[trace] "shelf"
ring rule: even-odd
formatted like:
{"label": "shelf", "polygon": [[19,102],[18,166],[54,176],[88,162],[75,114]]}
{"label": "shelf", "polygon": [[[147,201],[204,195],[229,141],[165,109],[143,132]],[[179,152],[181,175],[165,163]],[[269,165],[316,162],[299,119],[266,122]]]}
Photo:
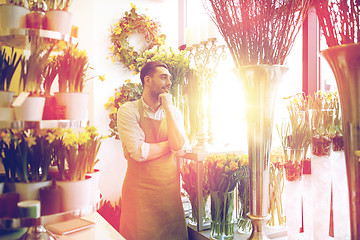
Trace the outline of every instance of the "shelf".
{"label": "shelf", "polygon": [[40,37],[46,39],[52,40],[56,40],[68,42],[72,44],[77,44],[77,38],[72,37],[72,36],[53,31],[41,29],[18,28],[14,29],[0,29],[0,39],[1,45],[23,49],[25,49],[32,37]]}
{"label": "shelf", "polygon": [[80,209],[73,210],[50,215],[41,216],[40,218],[0,218],[0,230],[9,230],[20,229],[18,228],[33,226],[35,222],[37,224],[45,225],[62,221],[78,217],[82,217],[90,214],[96,211],[101,207],[102,199],[100,201],[89,205]]}
{"label": "shelf", "polygon": [[0,129],[10,129],[8,128],[15,129],[41,129],[62,128],[83,128],[89,125],[89,121],[75,120],[53,120],[31,121],[19,121],[15,120],[17,121],[0,121]]}

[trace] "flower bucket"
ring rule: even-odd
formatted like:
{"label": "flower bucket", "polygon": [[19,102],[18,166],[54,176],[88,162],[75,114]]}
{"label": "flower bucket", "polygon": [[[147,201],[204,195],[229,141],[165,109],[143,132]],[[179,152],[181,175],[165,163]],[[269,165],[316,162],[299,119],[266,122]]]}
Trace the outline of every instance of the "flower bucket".
{"label": "flower bucket", "polygon": [[90,173],[87,173],[86,176],[90,176],[91,177],[92,187],[91,203],[95,203],[100,201],[100,191],[99,187],[100,175],[100,170],[98,169],[94,169],[94,172]]}
{"label": "flower bucket", "polygon": [[91,202],[91,196],[93,188],[92,187],[92,181],[90,176],[87,176],[85,180],[73,181],[57,181],[56,184],[62,188],[62,194],[63,192],[62,201],[62,211],[67,211],[79,209],[82,209],[89,206]]}
{"label": "flower bucket", "polygon": [[224,192],[212,191],[211,194],[211,228],[210,232],[211,236],[211,239],[219,239],[223,240],[228,239],[232,239],[234,236],[234,228],[235,224],[234,219],[234,191],[222,193]]}
{"label": "flower bucket", "polygon": [[87,93],[71,92],[59,92],[54,94],[56,99],[57,105],[61,105],[65,106],[65,118],[69,120],[80,120],[87,121],[88,119],[88,99],[89,97]]}
{"label": "flower bucket", "polygon": [[15,28],[25,28],[26,26],[26,16],[30,11],[26,8],[22,6],[3,4],[1,5],[0,6],[0,30],[10,29]]}
{"label": "flower bucket", "polygon": [[55,10],[49,10],[45,12],[46,20],[46,29],[59,32],[63,34],[70,35],[71,33],[71,29],[72,25],[71,23],[72,17],[71,13],[67,11]]}
{"label": "flower bucket", "polygon": [[26,99],[20,107],[14,107],[15,115],[16,120],[25,121],[38,121],[42,120],[44,106],[45,102],[45,98],[43,97],[27,97]]}
{"label": "flower bucket", "polygon": [[45,181],[43,182],[24,183],[22,182],[15,182],[15,192],[19,193],[20,197],[20,201],[31,200],[40,200],[40,197],[39,192],[40,188],[51,185],[51,181]]}
{"label": "flower bucket", "polygon": [[4,91],[0,90],[0,108],[7,108],[11,106],[11,102],[13,101],[14,92],[10,91]]}
{"label": "flower bucket", "polygon": [[4,108],[0,107],[0,121],[13,121],[14,119],[14,112],[13,108],[8,107]]}

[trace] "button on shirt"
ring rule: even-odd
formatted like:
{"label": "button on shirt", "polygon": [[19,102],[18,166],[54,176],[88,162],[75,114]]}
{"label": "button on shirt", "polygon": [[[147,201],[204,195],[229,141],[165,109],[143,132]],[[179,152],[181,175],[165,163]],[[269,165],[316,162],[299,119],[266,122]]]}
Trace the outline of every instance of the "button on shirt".
{"label": "button on shirt", "polygon": [[[139,124],[140,120],[140,115],[138,107],[138,101],[142,101],[143,105],[143,111],[144,117],[150,118],[156,120],[162,120],[165,116],[165,112],[162,106],[155,110],[145,103],[142,98],[141,99],[123,104],[119,109],[117,115],[117,126],[123,146],[123,148],[127,150],[132,158],[137,161],[145,161],[149,154],[149,143],[145,143],[145,135]],[[183,117],[181,113],[178,109],[174,107],[173,109],[176,121],[181,130],[185,133]],[[180,151],[184,151],[189,148],[189,141],[187,140],[184,146]]]}

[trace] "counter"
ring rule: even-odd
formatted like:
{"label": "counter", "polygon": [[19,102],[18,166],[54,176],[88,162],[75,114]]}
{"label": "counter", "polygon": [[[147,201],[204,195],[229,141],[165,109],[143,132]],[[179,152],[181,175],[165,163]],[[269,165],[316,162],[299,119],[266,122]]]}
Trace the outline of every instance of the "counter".
{"label": "counter", "polygon": [[[71,234],[61,236],[57,239],[62,240],[102,240],[106,239],[119,240],[125,240],[125,238],[120,235],[118,231],[116,231],[99,213],[95,212],[90,214],[83,217],[82,218],[96,223],[95,226],[88,229],[79,231]],[[0,240],[14,240],[19,238],[26,230],[26,228],[15,231],[7,232],[0,232]]]}

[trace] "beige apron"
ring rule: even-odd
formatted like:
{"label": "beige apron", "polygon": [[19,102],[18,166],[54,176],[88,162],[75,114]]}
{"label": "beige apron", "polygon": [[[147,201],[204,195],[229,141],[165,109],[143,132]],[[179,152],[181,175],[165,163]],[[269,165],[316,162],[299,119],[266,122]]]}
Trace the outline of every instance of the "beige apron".
{"label": "beige apron", "polygon": [[[180,184],[179,175],[176,169],[174,158],[174,153],[169,153],[157,159],[143,162],[137,162],[130,157],[128,152],[124,148],[124,153],[125,157],[128,161],[128,166],[122,189],[120,229],[120,233],[128,240],[148,240],[152,239],[157,240],[182,240],[187,239],[187,231],[185,218],[180,193]],[[150,143],[162,142],[167,140],[167,128],[166,119],[158,120],[143,117],[143,107],[142,100],[139,100],[140,123],[139,123],[145,134],[145,142]]]}

